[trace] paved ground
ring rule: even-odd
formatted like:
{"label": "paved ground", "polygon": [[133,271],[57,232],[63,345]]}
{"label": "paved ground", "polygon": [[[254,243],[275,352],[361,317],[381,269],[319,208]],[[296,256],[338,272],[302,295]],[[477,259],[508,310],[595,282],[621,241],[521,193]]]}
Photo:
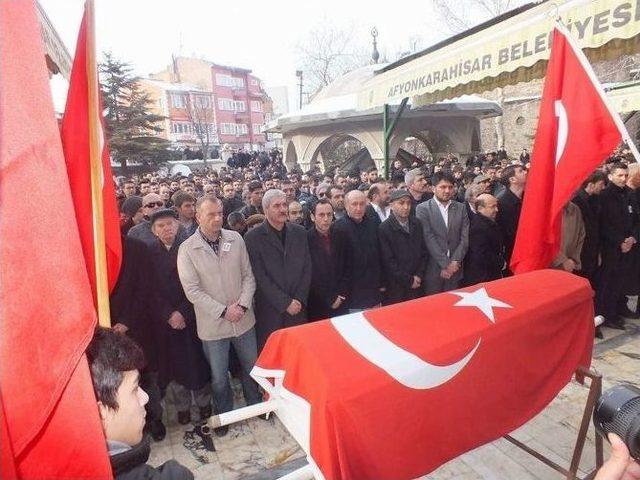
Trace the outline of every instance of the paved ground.
{"label": "paved ground", "polygon": [[[274,479],[305,464],[304,454],[277,419],[267,421],[255,419],[233,426],[226,437],[215,440],[216,452],[207,452],[195,436],[190,433],[194,426],[183,427],[178,424],[171,403],[167,401],[167,423],[169,432],[165,440],[153,445],[149,464],[158,465],[172,457],[192,470],[197,480],[211,479],[230,480],[234,479],[267,480]],[[501,439],[470,452],[448,463],[425,478],[435,480],[471,480],[482,479],[508,480],[561,479],[561,475],[505,440]],[[541,414],[515,432],[513,436],[562,465],[568,467],[587,394],[588,388],[572,380]],[[622,382],[640,385],[640,321],[629,321],[626,332],[604,329],[605,339],[596,341],[593,367],[603,375],[605,389]],[[589,472],[595,465],[593,426],[591,426],[580,466],[581,475]],[[605,444],[605,459],[608,455],[608,448]]]}

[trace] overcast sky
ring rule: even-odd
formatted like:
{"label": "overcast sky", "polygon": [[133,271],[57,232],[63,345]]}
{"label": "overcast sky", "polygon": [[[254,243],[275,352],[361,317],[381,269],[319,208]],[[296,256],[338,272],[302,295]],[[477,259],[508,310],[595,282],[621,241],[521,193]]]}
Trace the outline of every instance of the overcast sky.
{"label": "overcast sky", "polygon": [[[443,37],[444,32],[438,26],[429,0],[405,0],[401,2],[381,3],[359,0],[284,1],[230,0],[223,1],[189,0],[96,0],[97,43],[99,52],[110,51],[118,58],[131,63],[137,74],[144,76],[168,66],[172,54],[195,55],[214,62],[249,68],[269,86],[286,85],[294,96],[296,81],[295,72],[298,67],[295,52],[295,45],[322,22],[355,26],[353,36],[369,44],[371,27],[375,26],[379,32],[379,50],[390,58],[394,58],[398,51],[408,51],[411,39],[417,39],[423,48]],[[39,0],[73,57],[77,34],[83,11],[84,0]]]}

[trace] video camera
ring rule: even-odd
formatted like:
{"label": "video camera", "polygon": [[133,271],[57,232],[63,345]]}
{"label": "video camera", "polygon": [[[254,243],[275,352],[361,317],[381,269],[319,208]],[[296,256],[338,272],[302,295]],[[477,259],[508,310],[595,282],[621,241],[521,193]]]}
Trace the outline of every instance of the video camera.
{"label": "video camera", "polygon": [[593,418],[596,431],[605,438],[610,432],[618,435],[625,443],[629,450],[630,454],[635,460],[640,461],[640,388],[626,384],[620,384],[606,391],[598,400],[594,410]]}

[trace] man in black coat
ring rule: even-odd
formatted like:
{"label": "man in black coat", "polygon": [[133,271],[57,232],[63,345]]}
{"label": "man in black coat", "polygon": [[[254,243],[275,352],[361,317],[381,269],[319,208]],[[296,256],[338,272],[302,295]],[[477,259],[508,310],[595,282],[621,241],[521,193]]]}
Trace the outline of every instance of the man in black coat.
{"label": "man in black coat", "polygon": [[163,209],[151,215],[152,230],[159,240],[150,250],[155,275],[156,293],[154,313],[163,331],[160,353],[159,383],[163,389],[169,386],[172,390],[178,416],[179,423],[184,425],[190,422],[190,416],[192,394],[199,409],[201,419],[207,419],[212,415],[211,398],[210,371],[209,365],[204,355],[202,343],[197,334],[194,308],[185,295],[177,270],[177,255],[181,241],[177,239],[178,223],[175,211],[171,209]]}
{"label": "man in black coat", "polygon": [[624,320],[619,315],[619,310],[622,303],[626,303],[626,298],[624,294],[625,283],[629,274],[630,260],[633,249],[637,248],[637,240],[639,236],[636,212],[634,210],[634,204],[626,186],[628,175],[628,169],[626,165],[621,163],[614,163],[611,167],[608,177],[610,182],[600,196],[601,203],[600,220],[600,234],[602,262],[599,272],[596,296],[596,307],[597,313],[605,317],[605,326],[617,329],[624,329]]}
{"label": "man in black coat", "polygon": [[585,236],[582,248],[580,261],[581,265],[581,270],[577,273],[589,280],[595,290],[595,274],[598,266],[599,246],[600,235],[599,226],[599,219],[600,211],[599,196],[605,186],[606,180],[604,173],[598,170],[588,177],[574,196],[572,202],[579,207],[585,227]]}
{"label": "man in black coat", "polygon": [[111,321],[114,331],[129,336],[143,349],[146,365],[141,374],[140,384],[150,397],[147,406],[146,428],[156,441],[160,441],[166,436],[166,429],[162,422],[163,409],[161,403],[162,395],[158,384],[159,352],[158,346],[163,334],[163,328],[154,318],[152,314],[153,301],[155,297],[154,275],[148,247],[145,243],[129,236],[122,236],[122,243],[123,258],[117,282],[110,296]]}
{"label": "man in black coat", "polygon": [[527,171],[519,165],[513,165],[505,168],[502,173],[501,180],[503,184],[507,187],[498,198],[498,210],[496,221],[502,233],[505,246],[505,258],[507,265],[506,274],[510,274],[508,267],[514,247],[516,235],[522,203],[522,198],[526,182],[527,175]]}
{"label": "man in black coat", "polygon": [[271,333],[281,328],[302,324],[306,322],[306,310],[311,278],[311,261],[306,232],[303,227],[287,222],[287,209],[286,196],[281,190],[271,189],[264,194],[261,204],[267,218],[263,223],[247,232],[244,237],[256,283],[255,303],[257,344],[260,352]]}
{"label": "man in black coat", "polygon": [[469,247],[464,262],[464,274],[463,285],[467,286],[502,278],[502,271],[505,265],[504,254],[504,246],[501,232],[495,220],[498,210],[498,203],[496,198],[489,194],[481,194],[476,199],[476,205],[477,214],[471,217],[469,233]]}
{"label": "man in black coat", "polygon": [[410,215],[412,204],[411,194],[405,190],[396,190],[390,195],[392,213],[380,226],[378,230],[382,263],[386,281],[386,287],[385,304],[391,304],[419,298],[424,294],[422,286],[428,252],[424,241],[423,230],[419,220]]}
{"label": "man in black coat", "polygon": [[383,287],[382,270],[380,259],[376,225],[372,219],[366,215],[366,197],[364,193],[358,190],[352,190],[345,197],[346,215],[335,223],[333,228],[336,235],[336,244],[342,263],[339,268],[340,277],[339,285],[344,286],[346,293],[345,307],[351,311],[359,311],[381,305]]}
{"label": "man in black coat", "polygon": [[326,199],[320,199],[312,206],[311,217],[314,225],[307,233],[312,266],[312,273],[308,304],[308,317],[310,321],[326,319],[344,314],[344,303],[346,296],[346,286],[339,284],[339,278],[338,271],[342,263],[336,245],[335,233],[332,228],[333,218],[333,207],[330,201]]}

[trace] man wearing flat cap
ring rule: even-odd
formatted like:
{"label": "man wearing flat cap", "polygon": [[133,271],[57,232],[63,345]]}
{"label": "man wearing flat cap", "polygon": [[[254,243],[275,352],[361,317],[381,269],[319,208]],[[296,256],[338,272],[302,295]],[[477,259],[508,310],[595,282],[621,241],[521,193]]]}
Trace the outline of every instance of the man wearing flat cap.
{"label": "man wearing flat cap", "polygon": [[[164,208],[164,202],[158,194],[150,193],[143,197],[142,206],[142,210],[144,217],[140,223],[129,230],[128,236],[135,238],[142,241],[148,246],[154,246],[157,242],[157,237],[152,233],[150,218],[153,213]],[[187,232],[181,224],[178,231],[178,237],[183,240],[187,237]]]}
{"label": "man wearing flat cap", "polygon": [[160,328],[158,337],[159,347],[159,384],[163,390],[168,387],[172,391],[180,425],[191,421],[191,412],[192,395],[196,405],[199,409],[201,420],[209,418],[212,414],[210,376],[209,365],[204,355],[202,342],[197,335],[195,314],[193,306],[186,296],[179,278],[177,266],[178,249],[183,240],[177,237],[179,225],[178,215],[172,208],[155,211],[150,218],[151,227],[157,241],[150,249],[150,255],[155,274],[154,279],[156,295],[153,304],[153,314]]}
{"label": "man wearing flat cap", "polygon": [[423,295],[423,276],[425,271],[428,252],[424,241],[422,225],[418,219],[411,215],[411,209],[413,202],[411,193],[406,190],[395,190],[390,195],[391,214],[380,226],[378,232],[383,268],[387,279],[386,304],[392,304],[418,298]]}

